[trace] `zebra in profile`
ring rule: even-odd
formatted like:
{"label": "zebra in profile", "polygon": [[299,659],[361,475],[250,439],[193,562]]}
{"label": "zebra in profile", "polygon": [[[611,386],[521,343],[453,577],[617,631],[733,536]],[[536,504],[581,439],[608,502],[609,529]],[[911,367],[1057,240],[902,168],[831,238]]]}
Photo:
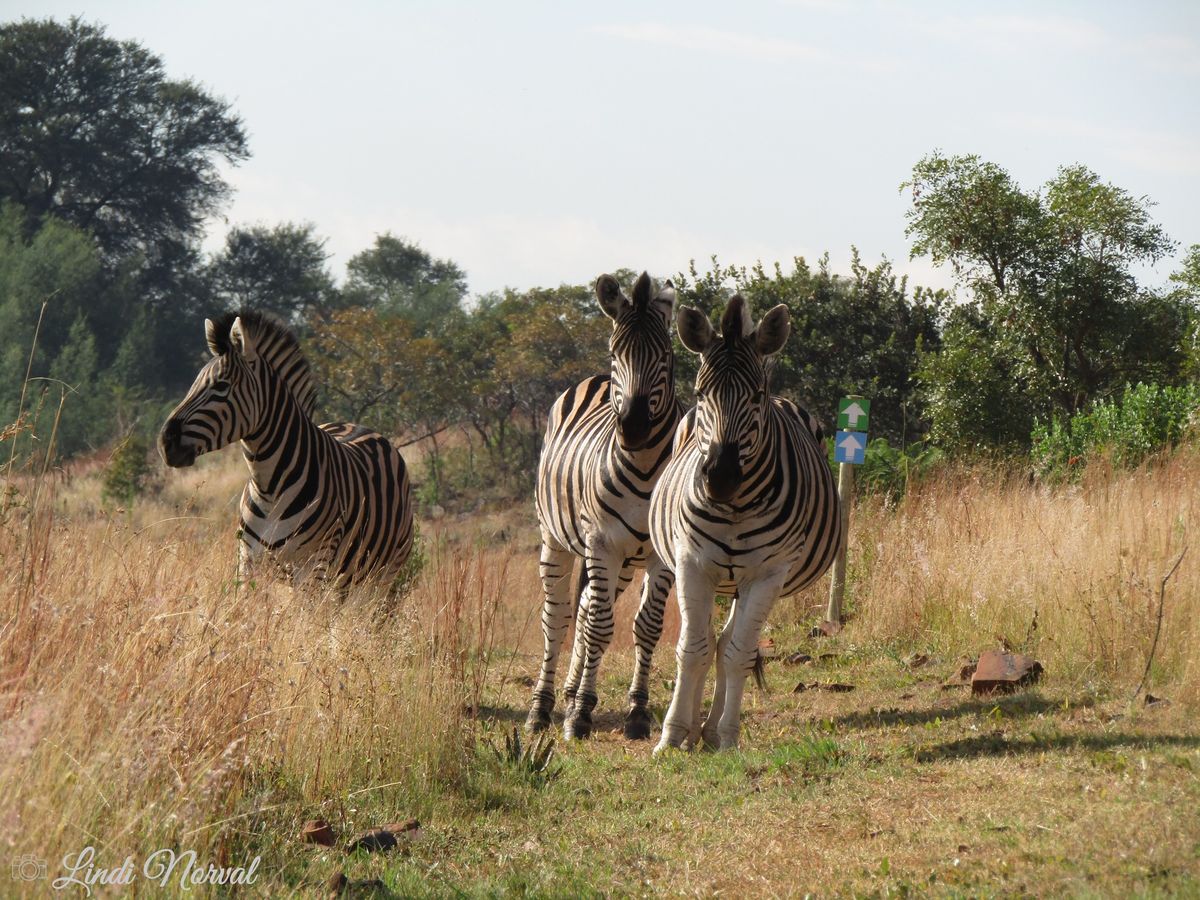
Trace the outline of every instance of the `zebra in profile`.
{"label": "zebra in profile", "polygon": [[[702,357],[696,381],[697,406],[680,425],[673,455],[651,498],[650,529],[654,551],[674,573],[682,622],[677,651],[677,679],[656,754],[668,747],[695,746],[701,741],[721,749],[737,747],[741,704],[746,677],[754,669],[762,625],[779,595],[795,593],[821,576],[831,566],[842,537],[836,490],[816,421],[790,401],[769,394],[768,361],[782,349],[791,330],[786,306],[775,306],[755,327],[746,301],[738,294],[726,306],[718,335],[703,312],[685,306],[678,311],[678,330],[683,346]],[[717,642],[712,625],[715,594],[734,595],[730,615]],[[701,729],[700,710],[705,675],[715,655],[717,672],[712,707]]]}
{"label": "zebra in profile", "polygon": [[[671,452],[673,434],[682,411],[674,390],[674,358],[670,331],[675,295],[670,281],[656,291],[647,272],[642,274],[628,297],[612,275],[602,275],[595,284],[599,307],[613,322],[610,375],[592,377],[561,394],[550,410],[538,471],[535,501],[543,540],[539,568],[544,595],[542,618],[544,657],[525,727],[534,732],[550,726],[558,658],[573,616],[577,631],[564,693],[568,703],[564,725],[565,738],[584,738],[591,732],[598,666],[613,634],[613,603],[640,566],[646,571],[634,629],[636,660],[624,730],[628,739],[648,739],[652,722],[648,709],[650,659],[662,631],[665,600],[673,579],[651,550],[647,523],[651,491]],[[581,558],[580,578],[573,587],[570,577],[575,557]]]}
{"label": "zebra in profile", "polygon": [[213,358],[202,367],[187,395],[169,416],[159,436],[160,453],[169,467],[191,466],[197,457],[239,440],[251,477],[242,494],[238,573],[245,577],[265,555],[295,577],[318,577],[341,589],[368,578],[384,583],[396,575],[409,556],[413,538],[412,506],[408,475],[401,456],[384,437],[360,425],[345,423],[318,425],[312,421],[316,392],[311,370],[293,333],[280,323],[257,312],[245,311],[205,322],[207,344]]}

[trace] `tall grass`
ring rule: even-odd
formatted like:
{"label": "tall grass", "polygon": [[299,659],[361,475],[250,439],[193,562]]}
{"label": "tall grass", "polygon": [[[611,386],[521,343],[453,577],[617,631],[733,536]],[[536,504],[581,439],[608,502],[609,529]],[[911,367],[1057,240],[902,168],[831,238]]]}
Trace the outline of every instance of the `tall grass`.
{"label": "tall grass", "polygon": [[1151,648],[1163,578],[1188,544],[1193,545],[1163,591],[1163,633],[1156,652],[1154,672],[1159,681],[1173,682],[1191,702],[1200,702],[1200,539],[1200,448],[1185,445],[1172,455],[1161,455],[1131,472],[1116,471],[1103,460],[1088,467],[1076,485],[1048,485],[1031,482],[1026,471],[1001,465],[944,466],[937,476],[918,482],[893,509],[868,500],[855,511],[850,550],[855,633],[882,641],[915,644],[950,653],[976,651],[1002,642],[1035,653],[1056,676],[1122,687],[1137,683]]}
{"label": "tall grass", "polygon": [[[0,534],[0,845],[55,861],[90,844],[111,864],[164,847],[195,849],[201,858],[246,860],[243,851],[293,839],[302,818],[321,814],[349,828],[381,823],[354,822],[351,798],[365,791],[387,795],[399,815],[440,785],[450,790],[463,777],[476,746],[469,715],[488,701],[488,676],[497,645],[515,645],[519,623],[500,619],[512,564],[508,548],[434,552],[433,563],[408,593],[393,603],[363,590],[345,599],[320,590],[296,591],[268,578],[239,585],[234,576],[233,531],[229,505],[193,497],[196,514],[180,516],[178,507],[146,502],[133,513],[108,514],[81,500],[87,490],[65,487],[87,512],[68,518],[61,513],[59,480],[29,473],[15,478]],[[209,465],[188,476],[197,487],[226,480],[221,467]]]}

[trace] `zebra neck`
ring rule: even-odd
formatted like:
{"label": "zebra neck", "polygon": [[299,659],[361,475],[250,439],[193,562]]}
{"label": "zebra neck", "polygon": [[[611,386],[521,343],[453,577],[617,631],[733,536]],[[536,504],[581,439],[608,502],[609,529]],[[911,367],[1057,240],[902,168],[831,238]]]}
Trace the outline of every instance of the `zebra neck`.
{"label": "zebra neck", "polygon": [[274,408],[265,414],[261,426],[241,441],[242,452],[252,475],[247,488],[260,504],[270,504],[280,493],[282,487],[293,482],[295,473],[307,470],[329,457],[328,446],[334,440],[306,414],[288,390],[279,390]]}

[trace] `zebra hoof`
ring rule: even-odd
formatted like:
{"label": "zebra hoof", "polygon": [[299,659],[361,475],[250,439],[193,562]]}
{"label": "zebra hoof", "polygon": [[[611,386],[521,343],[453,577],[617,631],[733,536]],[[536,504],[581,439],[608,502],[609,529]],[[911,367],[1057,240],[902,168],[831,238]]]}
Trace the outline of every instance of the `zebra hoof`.
{"label": "zebra hoof", "polygon": [[645,740],[650,738],[652,730],[653,721],[646,707],[630,707],[626,716],[623,728],[624,737],[628,740]]}
{"label": "zebra hoof", "polygon": [[564,721],[563,735],[565,740],[581,740],[589,737],[592,730],[592,725],[590,717],[581,713]]}
{"label": "zebra hoof", "polygon": [[525,730],[530,733],[535,733],[544,731],[550,728],[552,722],[550,712],[536,707],[530,710],[525,723]]}

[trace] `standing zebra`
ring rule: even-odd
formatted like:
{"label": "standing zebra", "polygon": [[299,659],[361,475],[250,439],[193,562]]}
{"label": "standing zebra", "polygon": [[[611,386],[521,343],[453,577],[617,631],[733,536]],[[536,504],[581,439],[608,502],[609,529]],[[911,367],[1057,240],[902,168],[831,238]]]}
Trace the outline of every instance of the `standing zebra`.
{"label": "standing zebra", "polygon": [[315,403],[315,387],[309,366],[294,335],[280,323],[253,311],[205,321],[207,342],[213,357],[200,371],[187,395],[167,419],[159,438],[161,456],[170,467],[192,466],[196,457],[239,440],[251,474],[240,504],[239,574],[245,575],[264,554],[295,575],[325,578],[341,589],[368,577],[385,581],[395,576],[408,558],[413,538],[412,509],[407,471],[401,456],[384,437],[362,426],[346,423],[316,425],[311,418]]}
{"label": "standing zebra", "polygon": [[[685,306],[678,313],[678,330],[683,346],[702,356],[696,382],[697,406],[680,427],[675,452],[652,496],[650,527],[654,551],[675,574],[682,621],[676,654],[678,666],[675,688],[656,753],[665,748],[704,742],[723,749],[737,747],[741,703],[746,677],[755,665],[761,628],[778,596],[798,591],[821,576],[833,562],[841,537],[836,491],[816,421],[788,400],[769,395],[767,360],[782,349],[790,331],[788,312],[783,304],[772,309],[755,328],[746,301],[738,294],[728,302],[718,335],[703,312]],[[730,616],[717,642],[711,624],[716,593],[735,594]],[[718,669],[712,707],[701,732],[700,707],[705,675],[715,654]]]}
{"label": "standing zebra", "polygon": [[[599,662],[613,635],[613,602],[632,578],[634,567],[645,567],[643,590],[634,626],[636,661],[624,731],[630,739],[648,738],[652,721],[647,709],[651,655],[661,634],[665,599],[673,579],[651,550],[647,523],[651,491],[671,452],[673,433],[682,412],[674,391],[674,359],[670,331],[675,292],[669,281],[656,293],[647,272],[638,278],[630,299],[611,275],[600,276],[595,287],[600,309],[613,321],[610,376],[595,376],[564,392],[551,408],[538,470],[536,506],[543,538],[539,569],[544,593],[543,614],[544,656],[526,724],[527,730],[544,730],[551,723],[558,658],[573,616],[576,620],[576,638],[564,693],[568,701],[564,737],[585,738],[591,730]],[[570,576],[575,557],[582,558],[579,580],[573,591]]]}

